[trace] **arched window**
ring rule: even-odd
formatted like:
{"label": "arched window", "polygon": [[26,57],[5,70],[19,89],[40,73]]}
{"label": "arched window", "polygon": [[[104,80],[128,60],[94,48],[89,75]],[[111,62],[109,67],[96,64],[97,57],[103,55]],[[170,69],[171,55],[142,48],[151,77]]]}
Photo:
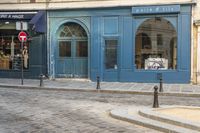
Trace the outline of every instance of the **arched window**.
{"label": "arched window", "polygon": [[172,69],[176,69],[177,65],[177,38],[177,34],[175,29],[171,23],[167,20],[161,17],[155,17],[145,21],[141,24],[137,30],[135,38],[135,60],[136,68],[139,69],[149,69],[153,70],[157,69],[161,70]]}
{"label": "arched window", "polygon": [[81,27],[82,26],[76,23],[70,22],[65,24],[64,24],[61,29],[59,36],[61,38],[65,37],[69,37],[70,39],[70,37],[83,38],[87,38],[87,34],[83,28]]}
{"label": "arched window", "polygon": [[58,35],[59,47],[59,56],[62,57],[70,57],[74,56],[79,57],[87,57],[88,55],[88,41],[87,34],[83,27],[80,25],[76,23],[72,22],[67,22],[69,23],[66,23],[62,26]]}

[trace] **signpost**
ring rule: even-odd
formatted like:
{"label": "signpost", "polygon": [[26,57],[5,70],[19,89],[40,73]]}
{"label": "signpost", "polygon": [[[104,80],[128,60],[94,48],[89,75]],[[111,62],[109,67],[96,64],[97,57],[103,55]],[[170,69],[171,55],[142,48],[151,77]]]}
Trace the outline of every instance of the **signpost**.
{"label": "signpost", "polygon": [[24,76],[23,71],[23,56],[24,58],[23,51],[23,43],[27,41],[27,36],[26,32],[22,31],[18,34],[18,38],[21,43],[21,85],[23,85],[23,80]]}

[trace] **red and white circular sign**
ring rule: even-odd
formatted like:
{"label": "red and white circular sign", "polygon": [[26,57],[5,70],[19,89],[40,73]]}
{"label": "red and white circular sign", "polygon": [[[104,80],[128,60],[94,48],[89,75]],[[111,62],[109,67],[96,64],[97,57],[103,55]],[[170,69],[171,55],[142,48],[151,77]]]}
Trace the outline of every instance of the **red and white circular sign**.
{"label": "red and white circular sign", "polygon": [[23,42],[27,41],[27,36],[26,32],[21,31],[18,35],[18,37],[19,41]]}

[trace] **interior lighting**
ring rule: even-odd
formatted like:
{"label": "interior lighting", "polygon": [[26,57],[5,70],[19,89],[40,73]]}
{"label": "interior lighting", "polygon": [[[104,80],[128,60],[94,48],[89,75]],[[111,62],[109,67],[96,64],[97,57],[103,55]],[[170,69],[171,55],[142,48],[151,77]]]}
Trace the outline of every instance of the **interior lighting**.
{"label": "interior lighting", "polygon": [[5,24],[9,24],[9,21],[6,21]]}

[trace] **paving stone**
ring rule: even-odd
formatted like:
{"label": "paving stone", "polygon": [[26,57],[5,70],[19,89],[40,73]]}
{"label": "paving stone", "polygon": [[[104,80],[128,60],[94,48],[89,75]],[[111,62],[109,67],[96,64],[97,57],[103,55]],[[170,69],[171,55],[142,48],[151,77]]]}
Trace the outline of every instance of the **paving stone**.
{"label": "paving stone", "polygon": [[[91,132],[104,133],[112,133],[125,132],[132,133],[130,132],[139,133],[147,132],[150,133],[154,133],[157,131],[141,127],[138,127],[134,125],[116,120],[113,119],[108,116],[108,111],[114,108],[121,106],[131,106],[134,104],[130,102],[132,101],[137,102],[141,100],[141,98],[137,96],[131,97],[127,94],[124,95],[120,94],[102,94],[100,95],[96,93],[86,92],[85,93],[79,92],[57,92],[46,90],[31,90],[0,88],[0,108],[1,106],[0,114],[0,132],[5,133],[18,133],[22,132],[33,133],[60,133],[64,132],[71,133],[80,133],[84,132],[87,133]],[[108,102],[100,102],[96,99],[101,99],[102,98]],[[141,104],[140,102],[137,104]]]}

